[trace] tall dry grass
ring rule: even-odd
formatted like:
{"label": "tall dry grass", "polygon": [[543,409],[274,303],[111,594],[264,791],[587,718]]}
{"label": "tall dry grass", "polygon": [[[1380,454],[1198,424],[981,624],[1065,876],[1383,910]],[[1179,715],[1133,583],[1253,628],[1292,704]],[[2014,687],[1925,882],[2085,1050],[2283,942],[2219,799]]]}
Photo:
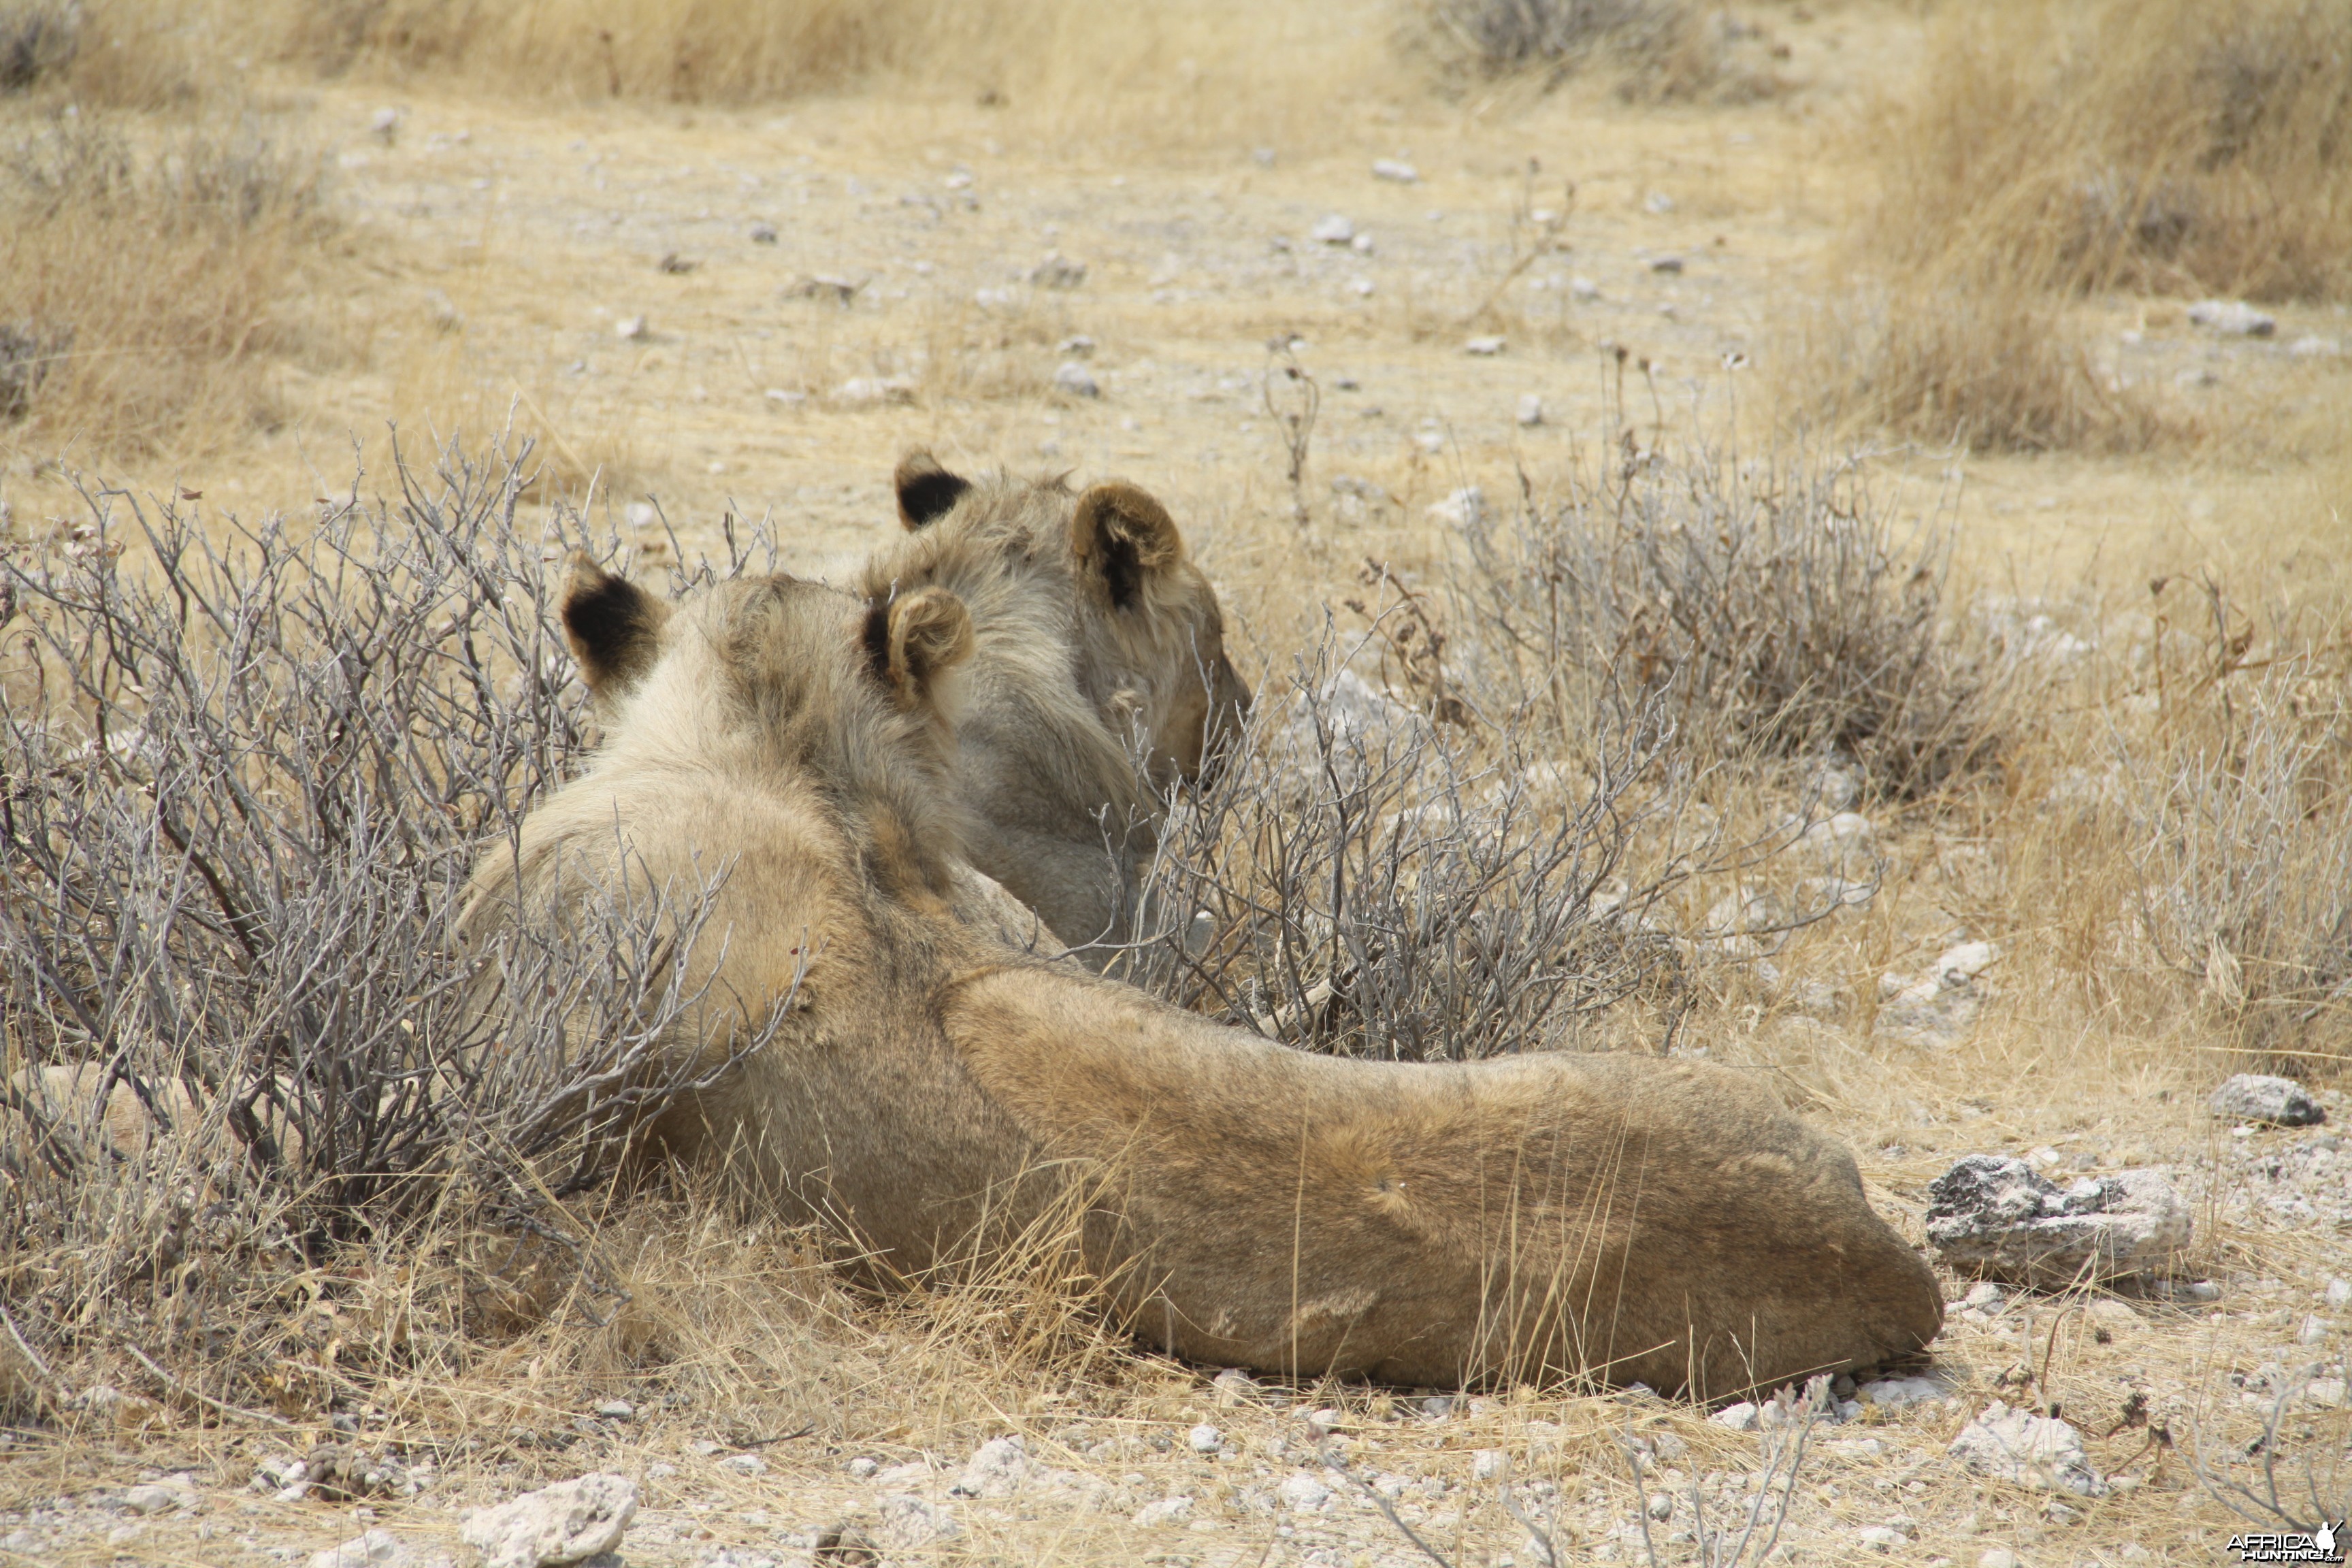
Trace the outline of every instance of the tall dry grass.
{"label": "tall dry grass", "polygon": [[1916,77],[1856,128],[1853,150],[1874,177],[1826,303],[1805,322],[1790,377],[1806,408],[1979,449],[2138,448],[2171,432],[2147,401],[2101,373],[2068,311],[2076,296],[2111,289],[2303,300],[2341,298],[2352,286],[2352,11],[2326,0],[2267,0],[2223,8],[2175,0],[2072,6],[2036,0],[1946,9]]}

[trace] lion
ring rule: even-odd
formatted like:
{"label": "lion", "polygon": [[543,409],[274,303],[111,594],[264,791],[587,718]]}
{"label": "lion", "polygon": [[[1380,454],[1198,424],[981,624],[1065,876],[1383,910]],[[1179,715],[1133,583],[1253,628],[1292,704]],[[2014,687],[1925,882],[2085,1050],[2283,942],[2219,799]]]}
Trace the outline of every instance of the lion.
{"label": "lion", "polygon": [[[650,1131],[679,1154],[719,1162],[746,1197],[833,1225],[881,1279],[935,1279],[1043,1235],[1095,1286],[1113,1319],[1147,1343],[1206,1364],[1444,1386],[1565,1378],[1714,1398],[1912,1355],[1940,1330],[1942,1300],[1929,1268],[1870,1207],[1852,1157],[1737,1072],[1684,1059],[1536,1053],[1472,1064],[1376,1064],[1298,1052],[1022,952],[958,910],[954,730],[979,638],[962,602],[938,585],[865,598],[782,576],[719,584],[671,605],[583,561],[562,606],[567,637],[608,718],[604,750],[478,862],[467,914],[478,941],[507,921],[554,921],[600,889],[692,880],[710,889],[712,921],[684,957],[704,996],[665,1045],[677,1060],[732,1062]],[[746,1055],[740,1042],[763,1018],[775,1033]]]}
{"label": "lion", "polygon": [[919,449],[899,462],[893,479],[906,535],[876,552],[858,581],[869,598],[941,586],[961,597],[972,616],[975,645],[960,724],[959,789],[976,819],[966,847],[973,864],[1028,906],[1063,940],[1090,948],[1098,968],[1134,935],[1138,872],[1156,846],[1159,805],[1172,785],[1197,780],[1237,736],[1253,698],[1225,653],[1223,608],[1164,506],[1139,487],[1113,480],[1074,494],[1062,481],[966,480]]}

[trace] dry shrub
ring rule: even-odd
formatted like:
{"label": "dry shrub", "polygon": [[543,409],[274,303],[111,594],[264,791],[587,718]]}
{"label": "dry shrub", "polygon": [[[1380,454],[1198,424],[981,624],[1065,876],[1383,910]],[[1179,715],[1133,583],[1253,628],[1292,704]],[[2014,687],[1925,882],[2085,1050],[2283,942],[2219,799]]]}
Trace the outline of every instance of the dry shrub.
{"label": "dry shrub", "polygon": [[67,105],[0,148],[0,417],[13,444],[115,455],[167,451],[215,432],[275,422],[266,372],[299,334],[289,306],[324,226],[320,166],[279,126],[249,117],[206,117],[174,130],[139,135],[129,124]]}
{"label": "dry shrub", "polygon": [[2153,953],[2179,980],[2188,1001],[2213,1017],[2223,1040],[2300,1076],[2352,1059],[2352,713],[2345,706],[2346,659],[2342,647],[2290,653],[2261,670],[2203,672],[2164,705],[2146,733],[2121,728],[2113,739],[2138,921]]}
{"label": "dry shrub", "polygon": [[1784,86],[1768,66],[1741,58],[1737,47],[1756,30],[1684,0],[1429,0],[1418,30],[1446,63],[1489,77],[1541,72],[1549,87],[1591,66],[1614,71],[1618,96],[1627,100],[1744,100],[1770,96]]}
{"label": "dry shrub", "polygon": [[1926,519],[1901,525],[1892,506],[1870,492],[1858,462],[1827,463],[1801,451],[1752,461],[1700,445],[1684,452],[1641,448],[1628,431],[1606,467],[1563,474],[1559,496],[1464,530],[1465,567],[1454,579],[1457,658],[1470,669],[1501,666],[1518,687],[1542,695],[1552,734],[1573,736],[1600,689],[1654,694],[1675,721],[1683,743],[1706,761],[1836,754],[1858,765],[1873,794],[1913,796],[1994,761],[1999,670],[1966,650],[1944,603],[1949,570],[1949,529]]}
{"label": "dry shrub", "polygon": [[[355,1242],[402,1250],[401,1237],[467,1228],[503,1235],[507,1262],[453,1242],[476,1274],[509,1279],[479,1305],[491,1320],[614,1293],[590,1267],[569,1204],[608,1184],[621,1165],[627,1129],[692,1084],[656,1048],[671,1023],[697,1005],[676,959],[708,917],[709,889],[587,909],[563,930],[520,930],[487,951],[458,952],[446,937],[454,904],[485,836],[507,835],[581,746],[583,703],[552,628],[546,563],[571,521],[525,534],[514,517],[528,474],[448,456],[432,486],[404,470],[397,500],[335,505],[301,529],[198,523],[183,510],[92,495],[89,521],[47,553],[5,562],[0,615],[13,608],[0,677],[0,1033],[9,1103],[0,1143],[0,1268],[18,1333],[71,1355],[124,1334],[159,1351],[235,1301],[249,1275],[262,1288]],[[268,1383],[269,1355],[217,1366],[264,1403],[300,1397]]]}

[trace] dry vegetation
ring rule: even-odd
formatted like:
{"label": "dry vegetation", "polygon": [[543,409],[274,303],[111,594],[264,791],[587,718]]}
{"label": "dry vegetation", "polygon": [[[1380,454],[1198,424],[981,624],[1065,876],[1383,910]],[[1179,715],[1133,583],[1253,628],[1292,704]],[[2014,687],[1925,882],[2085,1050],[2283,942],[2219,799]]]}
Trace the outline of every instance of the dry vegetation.
{"label": "dry vegetation", "polygon": [[[2346,299],[2352,90],[2339,6],[1936,6],[1916,91],[1866,118],[1874,174],[1790,400],[1934,444],[2093,453],[2136,512],[2187,487],[2247,488],[2252,528],[2104,534],[2096,558],[1967,505],[1972,487],[2061,492],[2077,472],[2013,457],[1927,470],[1668,411],[1626,412],[1626,353],[1532,279],[1593,261],[1592,197],[1507,159],[1507,210],[1455,278],[1382,279],[1373,316],[1301,294],[1132,309],[987,271],[885,317],[882,282],[762,281],[788,343],[775,368],[733,339],[763,442],[878,478],[898,441],[953,429],[996,462],[1141,405],[1053,392],[1062,346],[1092,333],[1100,368],[1220,331],[1318,368],[1320,415],[1190,491],[1184,523],[1236,615],[1261,697],[1249,747],[1209,790],[1174,802],[1131,979],[1301,1047],[1413,1059],[1531,1048],[1696,1050],[1765,1073],[1854,1145],[1876,1201],[1916,1237],[1926,1183],[1962,1152],[2028,1152],[2058,1174],[2159,1163],[2191,1190],[2214,1303],[2078,1288],[1954,1323],[1937,1355],[1954,1403],[1758,1440],[1642,1398],[1491,1390],[1438,1419],[1402,1389],[1227,1387],[1118,1342],[1047,1237],[948,1289],[879,1298],[837,1271],[838,1240],[780,1226],[673,1171],[624,1180],[615,1129],[669,1090],[643,1044],[686,999],[645,984],[646,910],[560,948],[461,954],[442,942],[457,879],[594,737],[547,613],[553,558],[581,542],[678,584],[751,559],[734,509],[662,498],[674,529],[567,510],[591,476],[681,487],[627,382],[613,438],[593,441],[536,373],[494,360],[475,277],[529,259],[521,244],[436,268],[377,246],[371,279],[459,294],[352,353],[369,420],[514,425],[549,437],[520,470],[461,444],[284,517],[89,484],[71,507],[19,479],[22,462],[163,472],[303,414],[285,373],[347,352],[310,300],[361,286],[306,100],[364,125],[379,96],[431,90],[472,106],[529,82],[521,115],[759,108],[820,121],[877,94],[906,101],[906,145],[1029,137],[1080,164],[1172,170],[1162,200],[1265,138],[1288,160],[1354,97],[1462,105],[1458,121],[1369,120],[1380,156],[1412,136],[1425,171],[1481,121],[1593,90],[1611,116],[1778,114],[1726,72],[1809,22],[1659,5],[1450,4],[1407,14],[1178,5],[1105,26],[1087,6],[384,0],[295,7],[0,4],[0,1067],[12,1099],[0,1182],[0,1510],[120,1486],[142,1465],[243,1485],[257,1463],[339,1442],[355,1476],[305,1502],[221,1498],[221,1533],[133,1548],[225,1563],[356,1534],[347,1492],[419,1541],[446,1539],[454,1504],[602,1465],[646,1478],[633,1561],[806,1561],[824,1525],[880,1529],[845,1460],[943,1462],[1011,1432],[1087,1507],[965,1500],[953,1561],[1427,1561],[1370,1500],[1340,1525],[1259,1508],[1267,1473],[1411,1481],[1381,1496],[1451,1564],[1641,1559],[1756,1561],[1784,1510],[1799,1561],[1878,1560],[1853,1530],[1901,1516],[1906,1557],[2209,1561],[2282,1461],[2290,1515],[2343,1511],[2347,1414],[2297,1392],[2342,1370],[2345,1193],[2315,1142],[2214,1127],[2202,1098],[2227,1070],[2286,1070],[2341,1098],[2352,1049],[2352,661],[2339,426],[2290,508],[2221,461],[2257,410],[2217,418],[2124,381],[2085,333],[2211,292],[2326,308]],[[1473,330],[1595,358],[1615,388],[1584,449],[1360,437],[1373,424],[1329,369],[1396,341],[1436,363]],[[2063,1407],[2126,1489],[2078,1509],[1959,1473],[1941,1445],[1992,1396]],[[1885,1020],[1889,989],[1969,937],[2000,947],[1958,1038],[1923,1045]],[[469,998],[490,984],[541,999],[521,1049],[488,1052]],[[151,1142],[88,1126],[98,1088],[168,1126]],[[1139,1505],[1181,1491],[1213,1531],[1131,1527]],[[1229,421],[1135,430],[1137,443],[1234,442]],[[904,378],[876,411],[840,394],[853,377]],[[1235,1447],[1213,1463],[1184,1446],[1206,1419]],[[1421,513],[1475,478],[1494,500]],[[665,318],[637,353],[685,353]]]}

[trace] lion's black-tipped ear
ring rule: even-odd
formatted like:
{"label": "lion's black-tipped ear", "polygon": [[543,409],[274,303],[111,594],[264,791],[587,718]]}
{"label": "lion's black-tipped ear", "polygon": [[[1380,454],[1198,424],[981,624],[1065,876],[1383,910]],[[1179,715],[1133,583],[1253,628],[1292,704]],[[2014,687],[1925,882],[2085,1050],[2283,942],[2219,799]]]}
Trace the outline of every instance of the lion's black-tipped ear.
{"label": "lion's black-tipped ear", "polygon": [[863,635],[870,668],[901,708],[911,709],[929,702],[952,720],[942,679],[972,653],[975,639],[970,615],[962,601],[948,590],[931,586],[908,595],[874,602],[869,607]]}
{"label": "lion's black-tipped ear", "polygon": [[918,448],[908,451],[897,465],[893,480],[903,526],[911,531],[919,530],[947,513],[971,487],[970,481],[947,470],[927,449]]}
{"label": "lion's black-tipped ear", "polygon": [[1078,498],[1071,520],[1071,546],[1082,572],[1097,577],[1114,607],[1124,609],[1133,605],[1149,576],[1179,564],[1184,555],[1181,535],[1168,511],[1156,499],[1134,485],[1113,480],[1090,487]]}
{"label": "lion's black-tipped ear", "polygon": [[656,656],[659,632],[668,615],[668,607],[625,579],[608,573],[584,553],[574,555],[561,610],[567,641],[592,691],[600,696],[614,694],[631,687],[651,668]]}

